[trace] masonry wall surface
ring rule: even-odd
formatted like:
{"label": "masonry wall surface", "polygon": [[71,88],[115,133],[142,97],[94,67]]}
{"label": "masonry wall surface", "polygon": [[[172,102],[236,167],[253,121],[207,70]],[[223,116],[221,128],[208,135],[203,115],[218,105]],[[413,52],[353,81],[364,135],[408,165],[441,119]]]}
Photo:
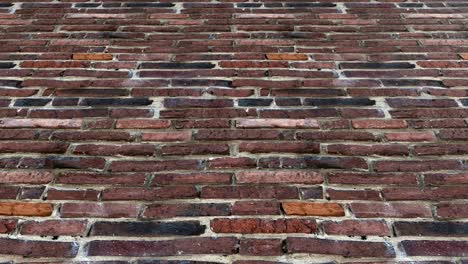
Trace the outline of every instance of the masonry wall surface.
{"label": "masonry wall surface", "polygon": [[468,264],[468,158],[468,2],[464,0],[348,0],[182,1],[48,0],[13,2],[0,0],[0,263],[145,264],[216,264],[425,263]]}

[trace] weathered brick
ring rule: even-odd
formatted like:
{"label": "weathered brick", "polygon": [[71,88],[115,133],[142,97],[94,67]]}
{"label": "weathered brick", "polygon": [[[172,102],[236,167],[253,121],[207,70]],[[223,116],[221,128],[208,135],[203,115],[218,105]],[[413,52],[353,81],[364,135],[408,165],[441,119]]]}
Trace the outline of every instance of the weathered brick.
{"label": "weathered brick", "polygon": [[153,185],[162,185],[185,184],[195,184],[199,183],[206,184],[219,184],[221,183],[228,184],[231,182],[232,174],[230,173],[219,173],[213,172],[209,173],[202,172],[198,173],[189,173],[181,174],[177,173],[167,174],[156,174],[152,182]]}
{"label": "weathered brick", "polygon": [[131,135],[127,132],[101,131],[75,131],[71,132],[56,132],[52,134],[52,138],[58,140],[68,140],[89,141],[101,140],[104,141],[128,141],[131,139]]}
{"label": "weathered brick", "polygon": [[284,186],[270,186],[258,185],[254,186],[252,185],[250,186],[207,186],[202,188],[201,193],[201,198],[238,198],[261,199],[270,199],[274,198],[283,199],[296,199],[300,196],[296,187]]}
{"label": "weathered brick", "polygon": [[25,240],[14,239],[4,238],[0,238],[0,254],[7,255],[14,255],[33,258],[37,258],[40,257],[45,258],[49,257],[54,258],[73,258],[78,254],[79,244],[75,242],[55,242],[47,241]]}
{"label": "weathered brick", "polygon": [[145,237],[170,235],[187,236],[196,236],[204,233],[205,227],[198,222],[194,221],[188,221],[182,222],[98,222],[94,223],[90,234],[96,236],[143,236]]}
{"label": "weathered brick", "polygon": [[364,63],[347,62],[345,63],[340,63],[339,65],[341,69],[406,69],[415,68],[415,65],[407,62],[403,62],[383,63],[372,62]]}
{"label": "weathered brick", "polygon": [[359,218],[380,217],[387,217],[410,218],[414,218],[419,217],[424,218],[431,217],[431,213],[430,208],[423,204],[419,204],[413,203],[412,204],[404,203],[351,203],[350,206],[351,211],[355,216]]}
{"label": "weathered brick", "polygon": [[468,254],[466,250],[468,246],[468,242],[464,241],[441,241],[419,240],[415,241],[407,240],[402,240],[399,245],[406,254],[410,256],[467,256]]}
{"label": "weathered brick", "polygon": [[367,220],[363,221],[361,220],[344,220],[339,222],[333,221],[325,221],[321,223],[321,225],[325,233],[331,235],[336,235],[359,236],[389,236],[391,232],[386,222],[382,221],[374,220]]}
{"label": "weathered brick", "polygon": [[306,238],[288,237],[286,241],[288,250],[288,253],[310,253],[330,255],[340,255],[346,257],[380,257],[391,258],[395,257],[395,252],[391,244],[383,242],[369,242],[357,241],[333,240],[310,238]]}
{"label": "weathered brick", "polygon": [[269,153],[273,152],[292,153],[320,153],[320,145],[315,143],[301,142],[277,142],[273,143],[257,142],[244,142],[239,145],[239,152],[260,153]]}
{"label": "weathered brick", "polygon": [[118,145],[88,144],[81,144],[76,146],[75,147],[73,153],[75,154],[99,156],[115,156],[119,155],[128,156],[150,156],[154,154],[155,150],[154,146],[147,144]]}
{"label": "weathered brick", "polygon": [[372,155],[391,156],[405,156],[409,155],[409,150],[407,146],[395,144],[381,145],[359,145],[337,144],[327,145],[327,152],[331,154],[336,154],[353,156],[357,155],[358,156],[368,156]]}
{"label": "weathered brick", "polygon": [[200,162],[197,160],[174,160],[154,161],[150,161],[152,162],[137,160],[139,161],[127,161],[119,160],[111,163],[109,170],[116,172],[146,172],[163,171],[183,169],[184,170],[196,170],[200,168]]}
{"label": "weathered brick", "polygon": [[281,214],[280,209],[280,203],[273,201],[236,201],[232,208],[232,214],[235,215],[277,215]]}
{"label": "weathered brick", "polygon": [[180,255],[203,254],[231,254],[236,252],[236,248],[238,241],[232,237],[212,238],[204,237],[202,238],[189,238],[172,240],[152,241],[134,241],[128,240],[124,241],[112,240],[97,240],[89,242],[89,247],[88,256],[163,256]]}
{"label": "weathered brick", "polygon": [[461,169],[461,163],[456,160],[407,160],[390,160],[388,161],[378,161],[374,163],[374,169],[379,172],[396,172],[400,171],[405,172],[416,172],[429,171]]}
{"label": "weathered brick", "polygon": [[240,233],[244,234],[259,233],[265,233],[269,234],[278,233],[315,233],[317,229],[316,224],[314,220],[298,219],[282,219],[274,220],[264,219],[248,218],[238,219],[218,218],[211,221],[211,229],[217,233]]}
{"label": "weathered brick", "polygon": [[179,144],[165,145],[161,147],[161,155],[165,156],[174,155],[195,155],[218,154],[229,154],[229,145],[225,144],[211,143],[205,144]]}
{"label": "weathered brick", "polygon": [[51,182],[53,178],[53,173],[49,171],[2,171],[0,174],[0,182],[4,184],[9,183],[14,183],[35,184],[43,184]]}
{"label": "weathered brick", "polygon": [[136,217],[139,209],[138,205],[131,204],[115,203],[66,203],[61,206],[60,215],[65,218],[86,217],[116,218],[132,218]]}
{"label": "weathered brick", "polygon": [[394,227],[396,231],[397,235],[402,236],[468,236],[468,224],[461,222],[409,222],[399,221],[394,223]]}
{"label": "weathered brick", "polygon": [[311,119],[240,119],[236,121],[236,127],[245,128],[319,128],[319,124],[318,124],[317,120]]}
{"label": "weathered brick", "polygon": [[456,203],[444,203],[436,205],[436,216],[446,219],[451,219],[466,218],[468,215],[468,207],[466,204],[460,203],[462,204]]}
{"label": "weathered brick", "polygon": [[12,232],[16,229],[17,225],[17,220],[9,219],[1,219],[0,222],[0,233],[3,234],[7,234]]}
{"label": "weathered brick", "polygon": [[42,128],[61,129],[76,128],[80,128],[83,122],[79,119],[68,120],[56,119],[36,119],[0,119],[0,127],[3,128]]}
{"label": "weathered brick", "polygon": [[80,220],[47,220],[45,221],[29,221],[22,223],[21,228],[21,234],[26,235],[56,236],[81,236],[85,234],[87,222]]}
{"label": "weathered brick", "polygon": [[252,131],[236,130],[199,130],[197,134],[194,136],[196,140],[269,140],[280,139],[281,135],[280,131],[270,130],[256,130]]}
{"label": "weathered brick", "polygon": [[47,200],[87,200],[94,201],[98,200],[98,197],[100,193],[99,191],[90,189],[82,190],[72,190],[58,189],[52,188],[47,190]]}
{"label": "weathered brick", "polygon": [[233,104],[232,100],[226,99],[200,99],[178,98],[166,98],[164,101],[164,106],[167,108],[216,108],[231,107],[234,105]]}
{"label": "weathered brick", "polygon": [[152,204],[146,207],[143,216],[146,218],[166,218],[179,217],[202,216],[226,216],[230,214],[231,208],[229,204],[223,203],[208,203],[190,204],[192,203],[185,204],[181,203],[175,204],[164,204]]}
{"label": "weathered brick", "polygon": [[436,138],[432,132],[390,132],[384,134],[385,139],[389,141],[408,141],[412,142],[416,141],[432,141]]}
{"label": "weathered brick", "polygon": [[112,200],[116,201],[121,200],[161,200],[179,198],[195,198],[197,195],[196,189],[192,186],[166,186],[168,187],[163,187],[143,188],[139,187],[125,188],[111,188],[103,190],[102,195],[102,200]]}
{"label": "weathered brick", "polygon": [[75,60],[112,60],[113,57],[112,54],[100,53],[75,53],[72,58]]}
{"label": "weathered brick", "polygon": [[270,60],[287,60],[291,61],[298,60],[307,60],[308,58],[309,57],[305,54],[298,54],[293,53],[289,54],[285,53],[268,53],[267,55],[266,53],[266,58]]}
{"label": "weathered brick", "polygon": [[373,120],[352,120],[352,126],[357,129],[393,129],[406,128],[407,126],[406,122],[403,120],[386,120],[382,119],[380,120],[377,119]]}
{"label": "weathered brick", "polygon": [[121,119],[116,122],[116,128],[121,129],[159,129],[166,128],[170,127],[170,123],[171,124],[169,120],[164,120],[142,119]]}
{"label": "weathered brick", "polygon": [[418,155],[462,155],[468,153],[468,145],[464,144],[427,144],[425,145],[418,145],[414,147],[414,153]]}
{"label": "weathered brick", "polygon": [[244,239],[240,241],[239,254],[243,255],[262,256],[276,256],[282,254],[282,241],[279,239]]}
{"label": "weathered brick", "polygon": [[388,185],[386,184],[405,185],[415,185],[417,182],[416,178],[416,174],[406,173],[368,173],[346,172],[332,172],[327,175],[328,182],[334,184],[350,184],[354,185],[359,184],[371,184],[369,185],[377,184]]}
{"label": "weathered brick", "polygon": [[339,131],[326,131],[328,132],[320,131],[315,132],[297,132],[297,138],[303,140],[310,140],[333,141],[337,141],[335,140],[345,141],[349,140],[354,141],[377,141],[377,137],[373,134],[369,132],[357,132],[351,131],[347,132]]}
{"label": "weathered brick", "polygon": [[327,98],[323,99],[307,98],[304,101],[304,105],[313,106],[364,106],[375,105],[375,101],[367,98],[342,98],[338,99],[332,98],[333,99]]}
{"label": "weathered brick", "polygon": [[236,178],[238,183],[293,183],[314,184],[318,184],[323,182],[323,178],[321,174],[315,172],[299,171],[292,171],[286,170],[284,171],[277,171],[273,172],[263,171],[243,171],[236,174]]}
{"label": "weathered brick", "polygon": [[163,142],[182,141],[188,141],[190,140],[192,136],[191,132],[187,131],[183,131],[179,132],[158,132],[142,133],[140,138],[144,141],[159,141]]}
{"label": "weathered brick", "polygon": [[125,185],[129,186],[136,185],[143,185],[146,179],[146,175],[142,173],[121,173],[123,174],[115,173],[104,173],[82,172],[74,172],[65,172],[59,173],[58,177],[56,181],[61,184],[75,184],[82,185],[87,184],[91,185],[95,184],[108,185],[106,184],[115,185]]}

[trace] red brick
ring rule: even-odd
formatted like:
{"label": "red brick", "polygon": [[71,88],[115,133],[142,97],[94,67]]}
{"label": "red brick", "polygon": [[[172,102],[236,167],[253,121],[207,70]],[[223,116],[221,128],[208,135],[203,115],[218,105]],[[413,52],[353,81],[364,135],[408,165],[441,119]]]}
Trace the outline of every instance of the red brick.
{"label": "red brick", "polygon": [[86,229],[87,221],[72,220],[68,221],[54,220],[47,220],[45,221],[29,221],[22,223],[21,228],[21,234],[26,235],[56,236],[83,236]]}
{"label": "red brick", "polygon": [[0,182],[5,184],[6,183],[13,183],[34,184],[42,184],[51,182],[53,178],[53,173],[49,171],[2,171],[0,174]]}
{"label": "red brick", "polygon": [[229,145],[225,144],[218,143],[196,144],[188,143],[184,144],[180,143],[180,144],[165,145],[161,147],[161,155],[165,156],[176,155],[184,156],[191,155],[196,155],[217,154],[229,154]]}
{"label": "red brick", "polygon": [[237,130],[199,130],[197,134],[195,134],[195,139],[198,140],[267,140],[280,139],[280,132],[273,130],[255,130],[251,131]]}
{"label": "red brick", "polygon": [[351,203],[350,206],[351,211],[355,216],[359,218],[380,217],[410,218],[414,218],[419,217],[424,218],[431,217],[431,212],[430,208],[423,204],[409,203]]}
{"label": "red brick", "polygon": [[329,235],[336,235],[359,236],[390,236],[390,230],[386,222],[382,221],[374,220],[344,220],[339,222],[335,221],[325,221],[321,223],[321,225],[325,233]]}
{"label": "red brick", "polygon": [[235,215],[277,215],[281,214],[280,207],[280,203],[273,201],[238,201],[233,204],[232,210],[232,214]]}
{"label": "red brick", "polygon": [[0,254],[5,255],[13,255],[34,258],[48,258],[73,258],[78,254],[79,244],[75,242],[55,242],[47,241],[25,240],[14,239],[4,238],[0,238]]}
{"label": "red brick", "polygon": [[79,119],[68,120],[56,119],[0,119],[0,127],[3,128],[50,128],[59,129],[80,128],[82,125],[83,121]]}
{"label": "red brick", "polygon": [[230,173],[217,173],[213,172],[209,173],[201,172],[199,173],[192,173],[180,174],[176,173],[170,174],[156,174],[152,182],[152,185],[163,185],[184,184],[228,184],[231,182],[232,174]]}
{"label": "red brick", "polygon": [[94,201],[98,200],[98,197],[100,193],[99,191],[90,189],[84,190],[73,190],[55,189],[51,188],[47,190],[47,200],[94,200]]}
{"label": "red brick", "polygon": [[271,199],[275,198],[280,199],[297,199],[299,196],[298,189],[293,186],[279,186],[247,185],[242,186],[206,186],[201,189],[201,198],[238,198],[261,199]]}
{"label": "red brick", "polygon": [[192,186],[170,186],[166,187],[162,187],[144,188],[139,187],[127,188],[111,188],[103,190],[102,195],[102,200],[112,200],[116,201],[121,200],[161,200],[179,198],[194,198],[198,195],[196,189]]}
{"label": "red brick", "polygon": [[461,163],[456,160],[398,160],[400,161],[392,160],[386,161],[378,161],[374,163],[374,169],[379,172],[422,172],[427,171],[450,170],[455,170],[461,168]]}
{"label": "red brick", "polygon": [[395,144],[377,145],[357,145],[333,144],[327,146],[328,153],[333,154],[346,155],[353,156],[357,155],[358,156],[368,156],[372,155],[389,156],[405,156],[409,155],[409,150],[407,146]]}
{"label": "red brick", "polygon": [[395,252],[391,244],[384,242],[369,242],[357,241],[333,240],[310,238],[298,238],[288,237],[286,241],[287,243],[288,253],[310,253],[330,255],[340,255],[346,257],[376,257],[395,258]]}
{"label": "red brick", "polygon": [[201,238],[189,238],[172,240],[152,241],[134,241],[128,240],[124,241],[112,240],[97,240],[89,242],[89,247],[88,256],[162,256],[181,255],[204,254],[230,254],[235,253],[238,242],[236,238],[230,237],[214,238],[205,237]]}
{"label": "red brick", "polygon": [[236,219],[219,218],[211,220],[211,229],[216,233],[240,233],[244,234],[259,233],[265,233],[269,234],[278,233],[316,233],[317,228],[314,220],[298,219],[280,219],[276,220],[248,218]]}
{"label": "red brick", "polygon": [[3,234],[8,234],[12,232],[16,229],[17,225],[17,220],[9,219],[0,219],[0,233]]}
{"label": "red brick", "polygon": [[96,184],[107,185],[105,184],[116,185],[124,185],[128,186],[137,185],[143,185],[146,179],[146,175],[142,173],[135,173],[125,174],[113,173],[109,174],[105,173],[81,172],[62,172],[61,174],[60,172],[56,181],[61,184],[76,184],[81,185],[90,184],[88,185]]}
{"label": "red brick", "polygon": [[189,141],[191,138],[191,132],[154,132],[150,133],[142,133],[141,137],[142,141],[159,141],[163,142],[180,141]]}
{"label": "red brick", "polygon": [[421,156],[426,155],[462,155],[468,153],[468,145],[466,144],[428,144],[424,145],[420,145],[414,146],[414,153]]}
{"label": "red brick", "polygon": [[394,133],[385,133],[385,139],[389,141],[408,141],[412,142],[423,141],[432,141],[436,138],[432,132],[396,132]]}
{"label": "red brick", "polygon": [[320,145],[316,143],[300,142],[277,142],[273,143],[257,142],[244,142],[239,144],[239,152],[260,153],[269,153],[273,152],[292,153],[320,153]]}
{"label": "red brick", "polygon": [[279,239],[244,239],[240,241],[240,245],[239,254],[243,255],[262,256],[277,256],[282,254],[282,241]]}
{"label": "red brick", "polygon": [[460,186],[443,186],[441,187],[436,187],[430,188],[420,189],[416,187],[400,188],[388,188],[382,190],[382,194],[385,199],[390,201],[393,200],[436,200],[459,199],[466,199],[468,187]]}
{"label": "red brick", "polygon": [[357,129],[393,129],[406,128],[407,126],[406,122],[403,120],[394,120],[377,119],[373,120],[352,120],[352,126]]}
{"label": "red brick", "polygon": [[136,217],[140,206],[132,204],[116,203],[66,203],[61,206],[60,215],[64,218],[89,217],[116,218],[132,218]]}
{"label": "red brick", "polygon": [[145,218],[170,218],[174,217],[207,216],[226,216],[230,214],[231,208],[230,204],[222,203],[200,203],[196,204],[190,203],[164,204],[160,203],[158,204],[152,204],[146,207],[143,216]]}
{"label": "red brick", "polygon": [[413,241],[409,240],[405,240],[400,242],[400,246],[408,256],[467,256],[468,254],[467,250],[468,246],[468,241],[442,241],[420,240]]}
{"label": "red brick", "polygon": [[208,167],[212,169],[229,168],[248,168],[255,167],[256,165],[256,161],[250,158],[245,157],[233,158],[228,157],[224,158],[216,158],[209,160],[208,165]]}
{"label": "red brick", "polygon": [[461,203],[443,203],[436,205],[436,214],[439,218],[448,219],[456,219],[461,218],[459,219],[467,218],[468,216],[468,205]]}
{"label": "red brick", "polygon": [[380,192],[376,190],[366,189],[355,189],[349,190],[337,189],[327,188],[326,193],[326,197],[330,200],[366,200],[370,201],[374,200],[378,201],[383,199],[380,196]]}
{"label": "red brick", "polygon": [[197,170],[200,166],[199,161],[195,160],[175,160],[153,161],[124,161],[118,160],[120,161],[113,161],[110,167],[110,170],[116,172],[145,172],[162,171],[182,169],[185,170]]}

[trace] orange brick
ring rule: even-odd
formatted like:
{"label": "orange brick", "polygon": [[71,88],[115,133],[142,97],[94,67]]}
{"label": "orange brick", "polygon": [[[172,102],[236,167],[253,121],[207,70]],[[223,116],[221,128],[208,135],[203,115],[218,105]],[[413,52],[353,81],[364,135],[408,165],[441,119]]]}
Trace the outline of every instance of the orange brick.
{"label": "orange brick", "polygon": [[73,54],[73,59],[76,60],[112,60],[113,56],[111,54],[101,53],[77,53]]}
{"label": "orange brick", "polygon": [[283,53],[270,53],[266,54],[267,59],[272,60],[307,60],[308,58],[309,57],[305,54],[297,54],[289,53],[291,54]]}
{"label": "orange brick", "polygon": [[321,203],[299,202],[283,202],[282,207],[286,214],[291,215],[300,215],[323,216],[344,216],[344,211],[340,204],[334,203]]}
{"label": "orange brick", "polygon": [[459,55],[462,59],[467,60],[468,60],[468,53],[460,53]]}
{"label": "orange brick", "polygon": [[35,203],[13,202],[2,202],[0,205],[0,215],[21,216],[49,216],[52,214],[53,208],[52,204],[46,203]]}

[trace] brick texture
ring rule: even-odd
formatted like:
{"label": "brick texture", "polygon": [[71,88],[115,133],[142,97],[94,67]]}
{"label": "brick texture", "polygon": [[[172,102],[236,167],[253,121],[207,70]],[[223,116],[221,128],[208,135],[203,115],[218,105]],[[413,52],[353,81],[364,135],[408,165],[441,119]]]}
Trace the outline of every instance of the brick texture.
{"label": "brick texture", "polygon": [[87,264],[329,264],[351,263],[404,264],[468,264],[468,1],[462,0],[65,0],[0,0],[0,264],[54,263]]}

